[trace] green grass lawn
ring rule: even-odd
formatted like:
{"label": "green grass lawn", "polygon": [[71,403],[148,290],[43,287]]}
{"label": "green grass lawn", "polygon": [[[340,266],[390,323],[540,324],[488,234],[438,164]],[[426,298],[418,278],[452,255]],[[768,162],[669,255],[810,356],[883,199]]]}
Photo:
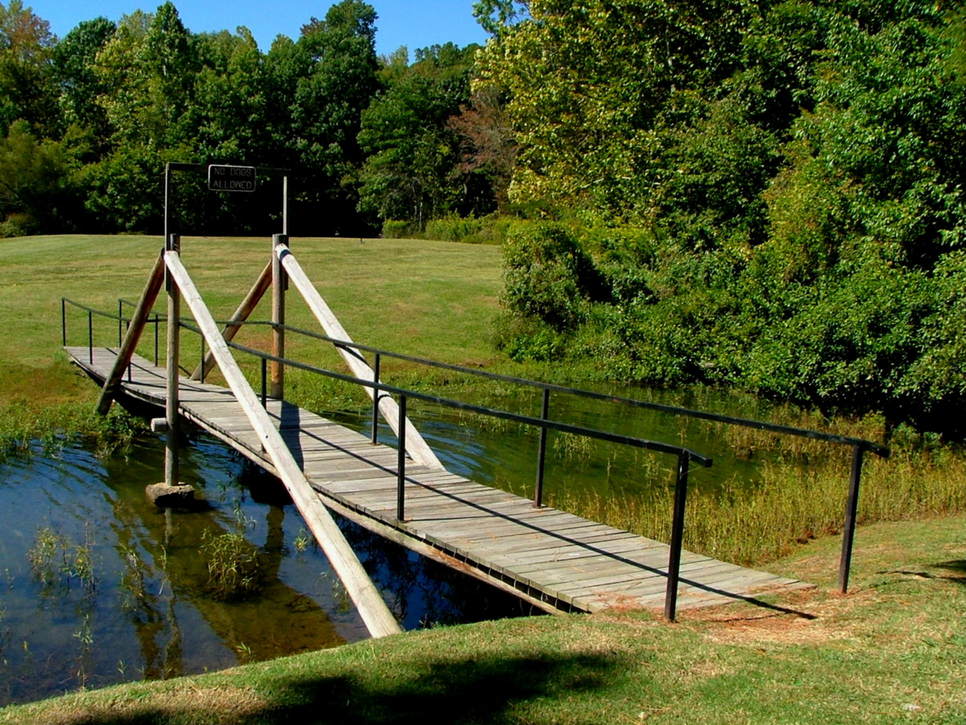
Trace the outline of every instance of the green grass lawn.
{"label": "green grass lawn", "polygon": [[[290,244],[302,265],[351,335],[370,344],[466,363],[487,362],[493,357],[490,328],[498,307],[500,269],[499,248],[419,240],[295,239]],[[19,362],[36,368],[48,366],[60,343],[59,297],[64,296],[111,312],[120,296],[137,301],[160,245],[158,237],[71,235],[0,241],[0,265],[6,282],[0,288],[0,319],[13,322],[14,328],[0,339],[0,359]],[[270,240],[248,239],[185,238],[182,242],[182,259],[216,317],[228,317],[270,258]],[[294,288],[289,295],[289,324],[318,329]],[[270,316],[267,299],[253,316],[268,320]],[[78,317],[73,328],[86,339],[86,322]]]}
{"label": "green grass lawn", "polygon": [[839,544],[835,537],[814,541],[794,556],[775,563],[776,570],[815,581],[819,588],[760,606],[745,604],[682,613],[681,622],[671,626],[648,614],[624,612],[508,620],[424,631],[241,667],[216,674],[118,686],[0,710],[0,722],[75,723],[592,723],[959,723],[966,722],[966,556],[966,516],[881,524],[864,527],[856,555],[859,573],[849,596],[830,592]]}
{"label": "green grass lawn", "polygon": [[[291,246],[303,267],[355,341],[471,366],[500,363],[492,344],[492,322],[498,311],[500,280],[500,251],[497,247],[418,240],[292,239]],[[91,405],[98,391],[69,367],[61,348],[61,296],[113,313],[119,297],[137,301],[161,245],[158,237],[64,235],[0,240],[0,267],[5,282],[0,287],[0,388],[4,393],[0,405],[0,429],[25,425],[24,419],[38,416],[36,426],[26,425],[25,434],[38,434],[56,409],[65,421],[78,420],[76,404]],[[228,318],[270,258],[271,239],[183,238],[182,259],[216,318]],[[324,343],[291,339],[288,353],[303,360],[342,369],[332,348]],[[287,323],[310,330],[323,332],[293,287],[287,295]],[[85,312],[68,308],[69,344],[87,345],[87,320]],[[116,344],[116,322],[94,317],[95,344]],[[194,367],[199,348],[195,335],[183,333],[183,366]],[[249,328],[237,340],[267,349],[268,335],[266,328]],[[303,394],[316,400],[333,389],[317,379],[314,384],[302,384]],[[270,319],[270,295],[266,297],[251,318]],[[150,333],[146,331],[140,351],[150,355]],[[13,405],[18,415],[3,415]],[[164,314],[163,295],[156,308]],[[342,395],[360,397],[358,389]],[[299,382],[292,386],[298,400]]]}

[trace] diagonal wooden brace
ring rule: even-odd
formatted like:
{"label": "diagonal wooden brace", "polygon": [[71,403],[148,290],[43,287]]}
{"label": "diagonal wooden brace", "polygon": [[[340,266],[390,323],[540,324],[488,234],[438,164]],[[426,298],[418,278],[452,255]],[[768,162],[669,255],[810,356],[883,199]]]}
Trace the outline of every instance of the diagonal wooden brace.
{"label": "diagonal wooden brace", "polygon": [[106,415],[109,411],[124,373],[131,360],[165,278],[165,268],[163,251],[159,256],[151,272],[124,338],[113,367],[104,384],[97,408],[99,414]]}
{"label": "diagonal wooden brace", "polygon": [[401,632],[401,628],[338,526],[305,476],[269,415],[261,405],[222,337],[202,298],[177,254],[173,252],[166,254],[166,265],[185,302],[212,351],[220,370],[255,432],[294,503],[357,607],[362,620],[374,638]]}

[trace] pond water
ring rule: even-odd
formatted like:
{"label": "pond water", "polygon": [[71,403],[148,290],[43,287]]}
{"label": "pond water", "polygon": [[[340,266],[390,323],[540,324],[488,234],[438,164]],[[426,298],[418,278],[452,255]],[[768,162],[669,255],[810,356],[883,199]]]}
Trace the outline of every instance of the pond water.
{"label": "pond water", "polygon": [[[338,645],[368,637],[363,624],[280,484],[213,439],[194,435],[182,460],[182,479],[196,482],[210,509],[189,513],[163,513],[147,500],[143,487],[163,475],[163,443],[147,434],[123,455],[100,457],[82,445],[32,446],[29,454],[0,461],[0,658],[0,704],[33,700],[81,687],[97,687],[121,681],[162,678],[226,668],[237,664]],[[532,613],[530,607],[518,599],[387,542],[342,519],[340,525],[400,621],[406,629]],[[254,596],[226,601],[210,588],[204,544],[227,533],[239,533],[257,550],[260,587]]]}
{"label": "pond water", "polygon": [[[691,467],[690,482],[695,490],[716,490],[726,485],[755,486],[761,479],[761,459],[769,457],[762,450],[751,455],[727,435],[728,428],[708,421],[554,391],[550,405],[550,418],[584,427],[683,446],[714,459],[712,468]],[[540,429],[473,413],[455,414],[452,409],[410,401],[409,408],[418,428],[448,469],[484,484],[497,486],[525,496],[532,495]],[[674,486],[677,456],[551,431],[548,437],[544,487],[547,494],[593,490],[602,496],[645,495],[656,486]],[[768,401],[707,388],[657,390],[627,386],[614,387],[598,386],[596,392],[668,405],[766,420],[775,413]],[[451,394],[459,400],[536,417],[540,416],[541,398],[540,391],[477,387]],[[368,434],[372,428],[365,415],[327,412],[328,416]],[[380,426],[380,440],[395,445],[390,429],[384,424]],[[731,427],[731,432],[749,430]]]}
{"label": "pond water", "polygon": [[[194,433],[182,458],[182,479],[196,484],[208,508],[192,513],[162,512],[147,500],[143,487],[162,478],[164,445],[159,437],[145,433],[126,452],[102,457],[75,441],[55,446],[33,445],[28,454],[0,461],[0,642],[0,704],[36,699],[80,687],[201,672],[359,640],[368,636],[352,605],[278,482],[209,436]],[[535,613],[522,601],[385,541],[342,519],[340,525],[395,613],[406,629]],[[536,429],[416,404],[411,407],[419,428],[450,471],[524,495],[532,494],[537,444]],[[553,418],[609,431],[685,445],[715,458],[714,468],[692,470],[693,488],[712,489],[734,479],[751,486],[759,479],[756,463],[735,456],[720,430],[701,421],[555,394],[550,409]],[[545,486],[549,495],[588,489],[605,496],[639,496],[674,481],[675,457],[551,433]],[[227,600],[211,589],[205,547],[226,534],[241,535],[257,555],[259,588],[253,596]],[[539,394],[473,389],[460,397],[531,415],[539,413]],[[665,393],[621,389],[618,393],[681,405],[724,409],[735,397]],[[368,432],[368,413],[319,411],[357,430]],[[744,415],[768,415],[753,398],[742,402]],[[379,432],[384,442],[394,442],[388,428]]]}

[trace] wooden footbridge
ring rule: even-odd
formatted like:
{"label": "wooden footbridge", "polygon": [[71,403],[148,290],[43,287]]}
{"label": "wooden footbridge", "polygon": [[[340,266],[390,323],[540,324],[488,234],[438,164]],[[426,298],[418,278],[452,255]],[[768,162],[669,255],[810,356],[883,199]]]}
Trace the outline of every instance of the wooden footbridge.
{"label": "wooden footbridge", "polygon": [[[399,627],[328,512],[334,511],[386,538],[517,595],[544,610],[593,612],[610,608],[661,608],[672,621],[678,608],[710,605],[808,586],[802,583],[681,550],[689,465],[710,465],[710,460],[685,447],[597,431],[552,420],[548,410],[551,385],[539,384],[543,389],[543,414],[538,418],[492,410],[391,386],[379,379],[380,351],[353,343],[300,266],[284,234],[273,237],[272,258],[230,321],[221,330],[208,310],[181,259],[178,236],[170,235],[118,346],[95,347],[89,307],[87,346],[68,346],[66,303],[64,309],[64,344],[73,361],[104,387],[99,410],[106,413],[113,398],[123,396],[166,409],[168,440],[165,480],[178,482],[177,427],[187,419],[280,478],[375,637],[399,631]],[[665,544],[542,505],[543,461],[547,431],[559,431],[625,444],[678,458],[672,541]],[[535,500],[522,498],[448,472],[406,416],[407,399],[419,399],[538,426],[540,433]],[[285,367],[308,370],[362,385],[374,400],[373,436],[369,438],[283,400]],[[284,358],[285,316],[284,291],[290,281],[295,286],[325,331],[313,336],[336,345],[352,373],[347,375]],[[134,354],[159,292],[166,282],[168,296],[166,366]],[[269,287],[272,291],[272,353],[254,350],[231,341]],[[854,446],[852,495],[847,512],[842,589],[847,585],[848,563],[863,451],[883,452],[869,442],[826,435],[825,439]],[[179,333],[186,328],[202,334],[202,362],[191,376],[179,374]],[[236,362],[233,351],[256,355],[261,361],[261,390],[256,392]],[[396,448],[377,442],[377,414],[396,432]],[[212,365],[218,365],[227,388],[204,381]],[[815,437],[824,435],[755,423],[759,427]],[[180,319],[181,301],[189,308],[195,324]],[[372,367],[362,353],[376,352]]]}

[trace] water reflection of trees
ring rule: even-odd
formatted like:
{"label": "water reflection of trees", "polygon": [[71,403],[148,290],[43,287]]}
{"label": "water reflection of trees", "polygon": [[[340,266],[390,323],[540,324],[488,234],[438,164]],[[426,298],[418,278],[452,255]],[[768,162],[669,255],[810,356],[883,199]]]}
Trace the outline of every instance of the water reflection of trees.
{"label": "water reflection of trees", "polygon": [[[286,551],[284,544],[284,511],[279,505],[263,505],[266,535],[259,552],[262,587],[256,598],[240,601],[219,601],[204,591],[208,576],[207,565],[199,550],[203,538],[232,532],[234,524],[216,509],[191,513],[161,512],[145,498],[141,485],[133,485],[116,476],[109,476],[105,482],[115,495],[110,498],[114,515],[115,548],[121,560],[130,559],[130,552],[138,552],[138,561],[127,565],[142,566],[141,578],[144,584],[134,597],[128,592],[127,616],[134,628],[140,649],[145,678],[172,677],[193,668],[185,660],[184,634],[178,616],[180,604],[188,604],[197,611],[217,638],[233,653],[231,660],[264,659],[343,643],[330,620],[318,606],[304,607],[305,595],[279,579],[279,570]],[[183,473],[189,481],[197,469],[190,454],[185,456]]]}

